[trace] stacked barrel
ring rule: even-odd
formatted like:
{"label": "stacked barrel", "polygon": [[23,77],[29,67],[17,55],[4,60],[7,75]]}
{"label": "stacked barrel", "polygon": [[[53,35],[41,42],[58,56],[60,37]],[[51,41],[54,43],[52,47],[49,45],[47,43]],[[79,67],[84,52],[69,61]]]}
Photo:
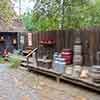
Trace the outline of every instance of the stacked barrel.
{"label": "stacked barrel", "polygon": [[100,66],[98,65],[93,65],[91,69],[90,74],[91,77],[93,82],[100,84]]}
{"label": "stacked barrel", "polygon": [[73,54],[72,55],[72,50],[70,49],[64,49],[61,53],[62,58],[64,58],[67,65],[72,64]]}
{"label": "stacked barrel", "polygon": [[77,37],[74,44],[73,49],[73,64],[76,65],[81,65],[82,63],[82,45],[80,40],[81,39]]}
{"label": "stacked barrel", "polygon": [[72,76],[78,78],[80,77],[81,70],[82,66],[81,68],[82,62],[82,45],[79,37],[77,37],[74,44],[73,49],[73,66],[74,64],[73,68],[73,72]]}

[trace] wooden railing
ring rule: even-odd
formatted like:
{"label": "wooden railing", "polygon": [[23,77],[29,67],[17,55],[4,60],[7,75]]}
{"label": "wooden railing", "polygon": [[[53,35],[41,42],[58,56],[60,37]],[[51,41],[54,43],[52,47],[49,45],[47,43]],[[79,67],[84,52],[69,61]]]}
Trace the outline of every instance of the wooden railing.
{"label": "wooden railing", "polygon": [[27,61],[27,65],[29,62],[29,58],[33,53],[37,51],[38,48],[33,49],[26,57]]}

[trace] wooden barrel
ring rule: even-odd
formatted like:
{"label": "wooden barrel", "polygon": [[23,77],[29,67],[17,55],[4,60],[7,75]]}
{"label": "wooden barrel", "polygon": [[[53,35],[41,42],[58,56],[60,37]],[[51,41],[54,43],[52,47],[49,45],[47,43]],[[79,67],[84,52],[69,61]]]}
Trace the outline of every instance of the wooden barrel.
{"label": "wooden barrel", "polygon": [[73,46],[73,50],[74,54],[78,54],[78,55],[82,54],[82,45],[81,41],[79,37],[77,37],[75,41]]}
{"label": "wooden barrel", "polygon": [[68,64],[72,64],[73,54],[72,55],[72,50],[70,49],[64,49],[61,54],[62,58],[64,58],[67,65]]}
{"label": "wooden barrel", "polygon": [[76,45],[75,46],[74,44],[73,49],[74,54],[78,55],[82,54],[82,45],[80,44]]}
{"label": "wooden barrel", "polygon": [[66,65],[65,70],[65,74],[68,75],[72,75],[73,70],[73,66],[71,65]]}
{"label": "wooden barrel", "polygon": [[92,79],[95,83],[99,83],[100,85],[100,66],[98,65],[93,65],[90,71],[90,75]]}
{"label": "wooden barrel", "polygon": [[73,58],[73,64],[77,65],[81,65],[83,60],[81,59],[83,59],[82,56],[83,55],[74,55]]}
{"label": "wooden barrel", "polygon": [[82,46],[81,42],[79,38],[78,37],[75,41],[73,48],[73,63],[76,65],[81,65],[82,63],[82,57],[83,59],[82,54]]}

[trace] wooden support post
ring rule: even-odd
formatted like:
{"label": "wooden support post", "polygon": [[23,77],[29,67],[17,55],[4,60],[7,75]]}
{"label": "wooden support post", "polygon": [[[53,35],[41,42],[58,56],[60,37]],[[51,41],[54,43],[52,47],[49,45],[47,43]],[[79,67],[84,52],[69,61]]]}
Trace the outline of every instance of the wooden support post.
{"label": "wooden support post", "polygon": [[56,81],[58,86],[60,83],[60,76],[56,76]]}
{"label": "wooden support post", "polygon": [[59,85],[60,81],[59,75],[57,78],[56,76],[57,85]]}

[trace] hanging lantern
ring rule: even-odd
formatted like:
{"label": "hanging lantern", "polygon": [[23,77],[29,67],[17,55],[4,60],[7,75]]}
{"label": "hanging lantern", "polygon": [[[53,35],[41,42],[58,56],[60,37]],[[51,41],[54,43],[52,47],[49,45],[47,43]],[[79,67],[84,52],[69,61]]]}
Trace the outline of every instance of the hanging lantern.
{"label": "hanging lantern", "polygon": [[1,36],[1,40],[4,40],[4,38],[5,37]]}

